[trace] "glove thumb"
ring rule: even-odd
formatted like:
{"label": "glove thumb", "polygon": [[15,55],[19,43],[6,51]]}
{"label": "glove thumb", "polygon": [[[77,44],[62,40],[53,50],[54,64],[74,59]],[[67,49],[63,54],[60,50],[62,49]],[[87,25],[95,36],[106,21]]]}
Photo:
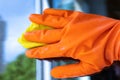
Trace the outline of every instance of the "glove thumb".
{"label": "glove thumb", "polygon": [[58,66],[52,69],[51,74],[54,78],[69,78],[73,77],[84,76],[92,74],[96,72],[99,72],[101,70],[96,67],[90,64],[81,62],[79,63],[66,65],[60,66]]}

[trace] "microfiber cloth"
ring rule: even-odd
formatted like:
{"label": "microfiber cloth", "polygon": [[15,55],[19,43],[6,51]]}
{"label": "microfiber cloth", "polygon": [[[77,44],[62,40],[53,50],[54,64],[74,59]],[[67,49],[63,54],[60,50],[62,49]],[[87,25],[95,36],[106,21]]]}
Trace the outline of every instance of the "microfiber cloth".
{"label": "microfiber cloth", "polygon": [[34,30],[39,30],[52,29],[52,28],[44,25],[33,23],[30,24],[30,25],[22,35],[18,38],[18,42],[25,48],[29,49],[30,48],[38,47],[39,46],[43,46],[47,44],[43,43],[31,42],[26,40],[23,35],[25,32],[36,31]]}

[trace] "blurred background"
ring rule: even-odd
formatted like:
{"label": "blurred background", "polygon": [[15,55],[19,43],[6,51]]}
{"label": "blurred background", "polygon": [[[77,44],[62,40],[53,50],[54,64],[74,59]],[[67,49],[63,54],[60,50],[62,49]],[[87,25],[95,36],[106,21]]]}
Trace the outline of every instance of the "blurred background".
{"label": "blurred background", "polygon": [[60,9],[75,10],[84,12],[89,13],[97,14],[102,15],[113,18],[118,19],[120,19],[120,0],[28,0],[14,0],[10,1],[6,0],[0,0],[0,80],[120,80],[120,63],[118,62],[116,62],[112,65],[109,68],[105,69],[99,73],[88,76],[75,78],[67,79],[55,79],[50,76],[50,69],[55,66],[60,65],[71,63],[73,62],[71,61],[58,61],[60,62],[53,61],[51,62],[47,61],[43,61],[32,59],[28,59],[25,55],[25,49],[19,44],[17,40],[20,36],[30,24],[30,22],[28,18],[30,14],[35,13],[42,13],[43,10],[48,7]]}

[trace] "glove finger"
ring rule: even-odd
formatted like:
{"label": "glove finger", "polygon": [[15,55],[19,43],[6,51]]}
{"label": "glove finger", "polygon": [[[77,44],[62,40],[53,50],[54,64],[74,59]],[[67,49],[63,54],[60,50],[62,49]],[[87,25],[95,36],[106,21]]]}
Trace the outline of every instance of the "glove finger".
{"label": "glove finger", "polygon": [[69,10],[65,10],[57,9],[49,8],[44,10],[44,14],[53,15],[57,16],[66,17],[70,16],[74,11]]}
{"label": "glove finger", "polygon": [[67,78],[76,77],[89,75],[99,71],[95,66],[85,63],[81,62],[80,63],[65,65],[56,67],[52,69],[51,74],[54,78]]}
{"label": "glove finger", "polygon": [[63,57],[64,50],[63,52],[62,48],[63,46],[61,44],[57,43],[55,44],[48,45],[41,47],[39,47],[27,50],[26,52],[26,56],[30,58],[34,58],[41,59],[50,58]]}
{"label": "glove finger", "polygon": [[29,41],[36,42],[49,43],[51,43],[59,41],[61,38],[61,29],[53,29],[51,30],[38,30],[24,33],[24,38]]}
{"label": "glove finger", "polygon": [[61,28],[65,26],[65,25],[71,20],[63,17],[50,15],[45,15],[37,14],[33,14],[31,15],[30,15],[29,19],[33,22],[38,24],[42,24],[50,27],[57,28]]}

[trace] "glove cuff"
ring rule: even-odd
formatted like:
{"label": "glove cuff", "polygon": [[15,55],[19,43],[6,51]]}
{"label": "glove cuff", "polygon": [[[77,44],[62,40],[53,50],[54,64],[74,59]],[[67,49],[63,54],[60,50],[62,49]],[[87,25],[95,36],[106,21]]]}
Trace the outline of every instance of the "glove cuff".
{"label": "glove cuff", "polygon": [[106,54],[106,59],[110,61],[110,63],[113,63],[113,61],[117,61],[120,60],[120,21],[116,21],[113,25],[112,27],[111,25],[111,29],[110,27],[108,35],[108,40],[107,40],[105,49],[106,51],[105,50]]}
{"label": "glove cuff", "polygon": [[115,46],[116,44],[115,50],[118,55],[118,59],[116,59],[120,61],[120,20],[119,23],[115,26],[117,26],[117,36],[116,43]]}
{"label": "glove cuff", "polygon": [[111,38],[109,43],[111,47],[112,50],[111,51],[114,56],[114,61],[116,61],[120,60],[120,21],[118,21],[118,23],[114,26],[112,31],[111,32],[111,37],[110,35]]}

